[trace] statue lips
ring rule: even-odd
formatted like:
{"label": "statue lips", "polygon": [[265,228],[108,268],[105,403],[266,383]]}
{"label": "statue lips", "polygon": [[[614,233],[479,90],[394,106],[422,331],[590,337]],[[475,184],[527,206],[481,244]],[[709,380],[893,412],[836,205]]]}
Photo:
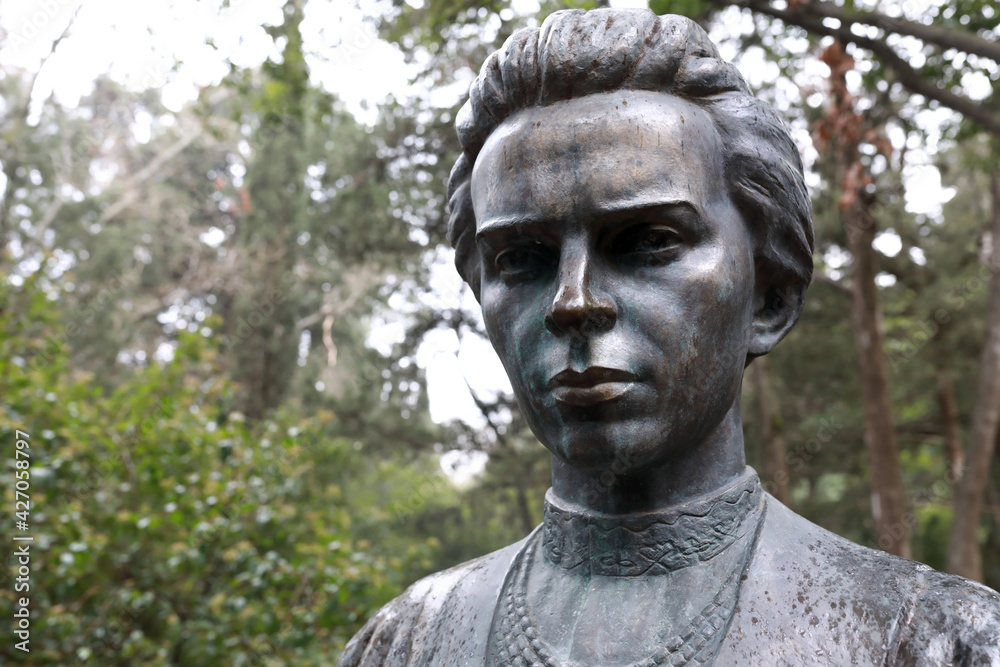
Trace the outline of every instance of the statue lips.
{"label": "statue lips", "polygon": [[559,372],[548,382],[548,386],[552,391],[557,402],[576,407],[590,406],[614,400],[622,396],[630,390],[637,380],[636,376],[624,370],[600,367],[588,367],[582,372],[567,369]]}

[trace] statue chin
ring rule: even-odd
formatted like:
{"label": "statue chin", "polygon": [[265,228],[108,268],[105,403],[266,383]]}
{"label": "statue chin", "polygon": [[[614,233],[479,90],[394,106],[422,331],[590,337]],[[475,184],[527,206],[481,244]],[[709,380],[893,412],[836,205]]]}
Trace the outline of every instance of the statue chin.
{"label": "statue chin", "polygon": [[[576,430],[556,444],[543,443],[560,461],[576,470],[606,478],[608,473],[616,477],[626,477],[654,467],[668,465],[678,450],[684,450],[684,444],[675,442],[669,445],[658,439],[652,441],[643,437],[639,429],[625,425],[598,424],[593,428]],[[658,435],[663,436],[662,430]]]}
{"label": "statue chin", "polygon": [[[667,400],[665,409],[630,415],[626,420],[613,413],[583,415],[560,413],[557,420],[552,413],[540,414],[522,409],[535,435],[559,462],[574,470],[602,481],[602,487],[608,487],[608,480],[666,478],[655,483],[663,485],[692,467],[708,468],[708,459],[727,462],[716,481],[708,484],[718,486],[744,469],[740,398],[728,388],[701,396],[703,407],[698,413],[672,408]],[[694,480],[686,479],[683,484],[690,485]],[[683,420],[685,413],[692,416]],[[555,471],[554,480],[561,472]]]}

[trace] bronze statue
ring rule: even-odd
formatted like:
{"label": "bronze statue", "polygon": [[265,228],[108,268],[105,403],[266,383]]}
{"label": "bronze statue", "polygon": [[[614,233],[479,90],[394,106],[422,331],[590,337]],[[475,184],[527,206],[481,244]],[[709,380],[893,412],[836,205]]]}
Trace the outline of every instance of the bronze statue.
{"label": "bronze statue", "polygon": [[464,150],[450,179],[450,232],[459,271],[478,296],[489,333],[532,430],[553,455],[553,482],[547,496],[544,523],[520,543],[420,581],[380,611],[349,644],[340,662],[345,667],[430,666],[877,665],[1000,665],[1000,595],[979,584],[851,543],[803,519],[764,492],[755,472],[745,464],[740,412],[740,385],[746,364],[770,351],[795,324],[812,274],[812,219],[799,154],[777,114],[753,96],[735,67],[723,61],[703,30],[690,20],[639,9],[555,12],[539,28],[520,30],[486,61],[456,124]]}

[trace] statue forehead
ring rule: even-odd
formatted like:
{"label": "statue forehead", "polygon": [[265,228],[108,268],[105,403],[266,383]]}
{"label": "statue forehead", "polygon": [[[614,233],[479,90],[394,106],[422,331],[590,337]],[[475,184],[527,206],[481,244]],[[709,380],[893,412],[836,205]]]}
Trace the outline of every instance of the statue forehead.
{"label": "statue forehead", "polygon": [[661,200],[686,200],[698,205],[724,193],[722,141],[709,114],[699,106],[670,94],[647,91],[619,91],[612,93],[595,94],[543,107],[530,107],[511,116],[491,134],[479,154],[472,175],[472,195],[477,221],[509,211],[544,218],[572,215],[590,207],[606,205],[618,209],[634,198],[636,205]]}

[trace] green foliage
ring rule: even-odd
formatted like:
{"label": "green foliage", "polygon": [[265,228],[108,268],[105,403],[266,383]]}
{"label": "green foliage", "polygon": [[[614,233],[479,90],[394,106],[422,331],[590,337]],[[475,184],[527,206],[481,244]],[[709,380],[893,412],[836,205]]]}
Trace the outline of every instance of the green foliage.
{"label": "green foliage", "polygon": [[[434,539],[375,543],[357,536],[363,532],[389,534],[397,524],[376,485],[395,484],[414,474],[408,466],[386,462],[371,470],[357,443],[331,435],[337,426],[330,411],[306,417],[286,409],[256,423],[219,407],[231,402],[234,389],[213,364],[212,341],[197,333],[184,333],[172,363],[136,370],[113,392],[105,394],[89,375],[71,372],[62,353],[40,363],[40,340],[60,327],[35,279],[17,289],[0,279],[0,347],[3,369],[0,391],[5,397],[0,439],[13,445],[15,428],[31,434],[32,564],[31,584],[32,652],[25,656],[6,642],[0,652],[1,659],[41,664],[153,665],[328,664],[363,620],[413,578],[433,567]],[[13,614],[12,572],[5,567],[0,595],[4,616]],[[0,473],[5,507],[13,507],[13,464]],[[11,522],[4,522],[3,540],[10,545]]]}
{"label": "green foliage", "polygon": [[499,13],[505,4],[501,1],[494,1],[471,6],[462,0],[429,0],[417,9],[402,0],[394,0],[393,4],[399,13],[396,19],[385,23],[383,31],[386,39],[395,42],[420,43],[429,44],[440,43],[441,37],[458,26],[465,25],[483,20],[491,13]]}
{"label": "green foliage", "polygon": [[671,14],[675,14],[689,17],[700,22],[709,16],[715,9],[712,4],[704,0],[650,0],[649,7],[653,12],[659,15]]}

